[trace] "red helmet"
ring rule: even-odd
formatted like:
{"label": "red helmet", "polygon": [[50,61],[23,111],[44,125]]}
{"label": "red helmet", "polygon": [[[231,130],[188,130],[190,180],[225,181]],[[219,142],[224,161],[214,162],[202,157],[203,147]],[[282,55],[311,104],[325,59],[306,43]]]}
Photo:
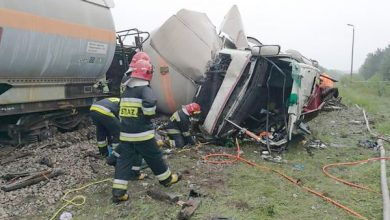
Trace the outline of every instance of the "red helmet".
{"label": "red helmet", "polygon": [[139,61],[135,62],[131,76],[132,78],[136,78],[146,80],[151,81],[153,74],[153,68],[152,64],[148,61],[144,60],[137,60]]}
{"label": "red helmet", "polygon": [[185,104],[185,108],[190,115],[199,114],[201,112],[201,108],[199,104],[197,103],[191,103],[186,105]]}
{"label": "red helmet", "polygon": [[150,62],[150,58],[148,54],[144,52],[137,52],[133,57],[130,64],[129,63],[129,67],[134,67],[135,63],[139,60],[144,60]]}

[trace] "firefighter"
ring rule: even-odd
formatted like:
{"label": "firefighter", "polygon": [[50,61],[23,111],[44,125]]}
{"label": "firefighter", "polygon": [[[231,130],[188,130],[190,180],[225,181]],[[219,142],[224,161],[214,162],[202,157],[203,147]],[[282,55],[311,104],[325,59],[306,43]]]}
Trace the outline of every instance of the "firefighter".
{"label": "firefighter", "polygon": [[181,148],[188,144],[193,145],[194,141],[189,131],[191,122],[189,118],[196,115],[201,112],[201,106],[197,103],[191,103],[184,106],[173,114],[170,119],[166,128],[168,135],[171,140],[169,145],[172,147]]}
{"label": "firefighter", "polygon": [[140,155],[146,162],[149,167],[162,185],[168,187],[180,180],[180,175],[173,174],[163,159],[162,153],[157,145],[155,138],[155,131],[152,124],[151,119],[155,114],[156,110],[156,98],[149,84],[152,78],[153,68],[150,62],[142,59],[134,63],[133,69],[131,73],[131,78],[126,88],[121,97],[119,116],[121,120],[120,145],[121,152],[116,164],[112,190],[113,198],[113,202],[117,203],[128,200],[129,197],[127,193],[128,182],[131,178],[131,174],[128,170],[139,171],[141,163],[139,159]]}
{"label": "firefighter", "polygon": [[150,58],[149,57],[146,53],[141,51],[142,52],[137,52],[132,58],[131,62],[130,62],[128,70],[125,72],[121,82],[121,93],[123,92],[126,87],[126,86],[131,78],[130,76],[133,69],[135,63],[139,60],[144,60],[150,62]]}
{"label": "firefighter", "polygon": [[120,99],[113,97],[111,98],[106,98],[96,102],[90,107],[90,115],[96,127],[96,135],[97,143],[100,155],[107,157],[109,154],[108,146],[110,143],[114,151],[119,144],[120,124],[118,117],[119,107],[119,103]]}

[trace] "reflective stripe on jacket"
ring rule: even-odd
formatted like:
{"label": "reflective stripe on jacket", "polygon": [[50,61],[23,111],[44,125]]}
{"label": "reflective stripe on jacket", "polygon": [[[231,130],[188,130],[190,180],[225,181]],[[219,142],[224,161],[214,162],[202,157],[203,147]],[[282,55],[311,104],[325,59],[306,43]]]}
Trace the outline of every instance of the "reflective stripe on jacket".
{"label": "reflective stripe on jacket", "polygon": [[141,85],[143,86],[127,87],[123,93],[121,99],[120,105],[119,116],[121,120],[121,127],[120,140],[123,141],[135,142],[140,141],[145,141],[154,138],[154,128],[151,119],[156,113],[156,106],[157,100],[154,94],[152,89],[148,86]]}
{"label": "reflective stripe on jacket", "polygon": [[180,133],[184,136],[190,136],[189,130],[190,128],[190,118],[187,114],[183,113],[185,112],[181,109],[173,113],[173,114],[170,119],[166,128],[168,134],[180,134]]}
{"label": "reflective stripe on jacket", "polygon": [[119,102],[120,100],[121,99],[112,97],[113,98],[107,98],[100,100],[96,102],[90,107],[90,111],[95,111],[108,116],[111,117],[118,117],[119,107]]}

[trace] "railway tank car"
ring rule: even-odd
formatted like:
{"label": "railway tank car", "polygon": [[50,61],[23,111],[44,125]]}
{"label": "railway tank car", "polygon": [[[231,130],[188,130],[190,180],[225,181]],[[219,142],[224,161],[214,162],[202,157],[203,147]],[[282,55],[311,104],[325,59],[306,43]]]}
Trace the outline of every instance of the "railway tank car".
{"label": "railway tank car", "polygon": [[[0,0],[0,132],[21,142],[25,135],[38,139],[43,129],[47,128],[52,124],[57,127],[70,128],[76,124],[78,116],[76,109],[89,106],[97,97],[104,96],[103,90],[93,86],[99,79],[104,78],[112,62],[116,45],[116,37],[114,24],[110,9],[113,5],[113,1],[93,0],[38,0],[34,1],[14,0]],[[36,131],[27,133],[27,127]],[[33,114],[38,112],[46,112],[47,114]],[[43,120],[47,123],[37,123]],[[68,111],[57,111],[60,109]]]}

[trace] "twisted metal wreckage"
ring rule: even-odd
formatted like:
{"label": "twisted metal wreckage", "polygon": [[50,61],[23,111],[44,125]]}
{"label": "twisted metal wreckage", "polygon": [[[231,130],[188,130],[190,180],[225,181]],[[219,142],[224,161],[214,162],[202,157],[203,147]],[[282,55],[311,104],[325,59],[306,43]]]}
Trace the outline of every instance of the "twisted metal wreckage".
{"label": "twisted metal wreckage", "polygon": [[305,112],[312,112],[317,110],[323,105],[320,96],[319,80],[320,72],[317,61],[307,59],[295,50],[280,51],[280,45],[265,45],[255,38],[246,36],[237,6],[233,6],[225,17],[218,34],[206,14],[183,9],[171,17],[161,26],[150,34],[150,38],[143,44],[143,48],[150,56],[157,69],[151,85],[157,91],[158,99],[158,109],[164,113],[173,113],[180,105],[196,101],[202,106],[202,112],[197,123],[203,136],[213,140],[219,140],[234,136],[239,132],[246,133],[269,149],[280,150],[286,145],[293,135],[302,131],[310,133],[303,123]]}

